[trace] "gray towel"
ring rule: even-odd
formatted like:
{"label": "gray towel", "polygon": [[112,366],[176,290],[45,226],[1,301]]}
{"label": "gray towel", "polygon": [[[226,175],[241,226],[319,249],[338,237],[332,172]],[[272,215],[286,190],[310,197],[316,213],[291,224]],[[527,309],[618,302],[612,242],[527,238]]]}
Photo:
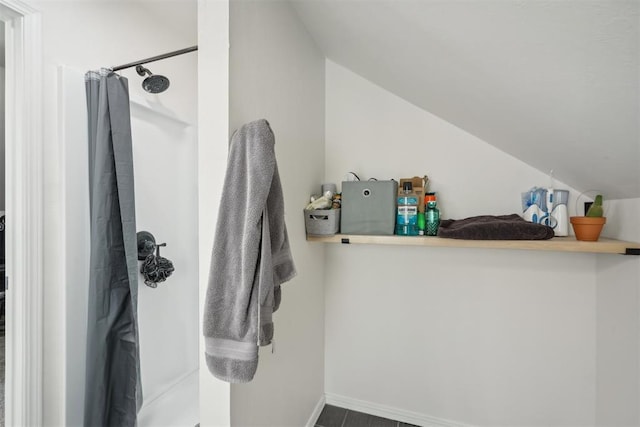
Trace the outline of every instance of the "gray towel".
{"label": "gray towel", "polygon": [[290,250],[284,215],[284,200],[275,157],[273,133],[267,121],[263,119],[242,126],[233,136],[230,143],[227,169],[215,236],[209,281],[204,312],[204,328],[206,361],[209,369],[217,378],[230,382],[239,383],[251,381],[256,371],[258,362],[258,346],[271,344],[274,332],[272,314],[278,308],[280,301],[280,285],[294,277],[296,273]]}

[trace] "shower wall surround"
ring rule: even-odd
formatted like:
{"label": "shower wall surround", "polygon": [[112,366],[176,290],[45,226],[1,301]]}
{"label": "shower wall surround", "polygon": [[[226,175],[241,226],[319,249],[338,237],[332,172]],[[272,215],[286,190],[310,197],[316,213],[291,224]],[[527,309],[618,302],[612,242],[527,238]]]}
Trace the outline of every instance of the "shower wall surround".
{"label": "shower wall surround", "polygon": [[[138,88],[130,77],[131,111],[136,203],[136,218],[138,230],[152,230],[168,244],[162,253],[174,262],[176,270],[170,278],[155,288],[144,286],[144,280],[139,279],[138,311],[140,338],[140,350],[144,403],[140,413],[139,426],[152,425],[155,418],[145,410],[145,406],[161,398],[182,381],[191,382],[191,377],[198,368],[198,296],[197,233],[196,163],[196,130],[191,117],[183,120],[184,115],[175,114],[161,104],[155,104],[135,93]],[[75,205],[79,208],[70,212],[68,232],[74,235],[77,246],[68,250],[78,252],[68,267],[70,271],[88,259],[88,253],[82,254],[89,231],[88,224],[83,217],[88,211],[85,202],[87,184],[84,179],[86,163],[77,161],[84,158],[82,146],[86,138],[81,131],[73,130],[73,137],[67,140],[67,152],[70,162],[67,173],[77,175],[67,180],[69,206]],[[79,342],[85,342],[86,326],[86,282],[81,274],[76,274],[76,279],[69,282],[67,297],[68,306],[75,308],[67,312],[67,341],[80,348]],[[80,114],[85,102],[71,87],[80,72],[68,69],[61,72],[63,76],[66,110]],[[69,419],[75,419],[83,394],[80,377],[84,377],[84,369],[68,370],[70,390],[75,396],[67,401]],[[197,422],[197,383],[193,383],[190,391],[193,395],[190,421]],[[68,366],[84,366],[84,354],[69,353]],[[195,86],[183,85],[186,99],[196,99]],[[190,58],[182,58],[182,68],[195,71],[194,61]],[[195,80],[183,71],[171,73],[174,79]],[[67,128],[74,125],[68,122]]]}
{"label": "shower wall surround", "polygon": [[[150,16],[144,4],[120,3],[113,5],[101,2],[86,5],[71,1],[42,2],[44,43],[47,63],[52,72],[46,75],[45,88],[56,88],[48,93],[49,135],[60,136],[47,146],[48,168],[53,176],[58,169],[63,180],[48,178],[52,184],[47,192],[47,205],[50,209],[49,242],[60,241],[65,250],[48,252],[51,271],[57,271],[55,265],[62,264],[63,272],[52,274],[46,290],[45,336],[57,338],[45,341],[45,418],[50,425],[82,425],[83,412],[85,354],[77,350],[85,346],[87,307],[87,278],[84,266],[88,265],[88,207],[86,103],[82,76],[86,70],[123,63],[196,44],[196,29],[174,31],[159,18],[162,14]],[[144,403],[138,418],[138,425],[195,425],[198,421],[198,292],[197,175],[197,53],[156,62],[153,71],[171,78],[171,87],[163,94],[149,95],[141,88],[142,78],[132,69],[119,72],[129,80],[136,203],[137,230],[150,230],[168,246],[161,253],[174,262],[177,271],[166,281],[153,290],[139,280],[138,306]],[[157,6],[182,16],[190,10],[195,14],[195,2],[177,2],[167,1]],[[84,49],[78,33],[92,34],[91,49]],[[160,404],[178,394],[189,398],[167,404]],[[60,21],[73,22],[69,31],[60,30]],[[110,22],[119,21],[118,31],[113,32]]]}
{"label": "shower wall surround", "polygon": [[[168,245],[162,249],[162,255],[173,262],[175,270],[169,278],[154,288],[144,285],[144,280],[139,280],[139,316],[141,363],[145,402],[149,403],[169,390],[173,384],[186,378],[198,369],[198,261],[196,256],[198,240],[197,224],[197,170],[195,166],[197,161],[196,130],[192,123],[170,118],[160,113],[156,106],[132,101],[132,127],[136,196],[136,217],[139,230],[152,230],[157,237]],[[193,73],[191,80],[195,80],[195,65],[191,58],[180,58],[190,66]],[[184,74],[176,75],[166,72],[173,81],[188,77]],[[192,91],[186,93],[186,99],[196,99],[195,87],[191,87]],[[152,425],[143,423],[145,411],[143,406],[139,426]]]}

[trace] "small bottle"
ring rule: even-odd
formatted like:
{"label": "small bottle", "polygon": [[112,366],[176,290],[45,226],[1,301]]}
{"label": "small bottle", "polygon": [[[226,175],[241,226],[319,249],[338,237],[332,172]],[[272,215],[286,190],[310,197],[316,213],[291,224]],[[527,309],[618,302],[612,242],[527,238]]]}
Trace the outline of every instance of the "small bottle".
{"label": "small bottle", "polygon": [[428,236],[436,236],[437,234],[440,221],[440,214],[438,209],[436,206],[437,202],[436,200],[435,193],[428,193],[425,197],[426,208],[425,217],[425,234]]}
{"label": "small bottle", "polygon": [[405,182],[403,185],[403,191],[397,200],[397,212],[396,235],[414,236],[418,235],[417,217],[418,211],[418,197],[413,193],[412,182]]}
{"label": "small bottle", "polygon": [[424,212],[418,212],[417,217],[418,235],[423,236],[425,235],[426,221]]}

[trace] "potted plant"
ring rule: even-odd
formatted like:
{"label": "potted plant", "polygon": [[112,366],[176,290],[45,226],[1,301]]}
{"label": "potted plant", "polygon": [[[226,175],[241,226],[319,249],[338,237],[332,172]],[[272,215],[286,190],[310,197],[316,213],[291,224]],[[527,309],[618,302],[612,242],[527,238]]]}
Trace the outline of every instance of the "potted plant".
{"label": "potted plant", "polygon": [[575,216],[570,218],[577,240],[586,241],[598,241],[602,229],[607,219],[603,216],[602,195],[597,195],[593,203],[589,208],[584,216]]}

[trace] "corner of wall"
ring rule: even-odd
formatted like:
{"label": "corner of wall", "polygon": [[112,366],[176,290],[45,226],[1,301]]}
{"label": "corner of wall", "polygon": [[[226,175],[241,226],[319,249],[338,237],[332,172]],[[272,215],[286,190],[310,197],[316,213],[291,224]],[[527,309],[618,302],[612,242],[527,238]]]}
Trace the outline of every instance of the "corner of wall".
{"label": "corner of wall", "polygon": [[305,425],[316,410],[324,392],[324,251],[320,245],[307,244],[302,211],[308,196],[318,192],[323,181],[325,165],[325,128],[324,57],[302,24],[289,2],[232,1],[230,6],[230,128],[235,129],[247,122],[262,118],[268,119],[275,136],[277,162],[285,199],[285,217],[292,251],[298,274],[293,280],[282,285],[282,304],[274,315],[276,350],[273,354],[270,348],[261,348],[258,370],[252,383],[231,386],[231,422],[237,425]]}
{"label": "corner of wall", "polygon": [[[599,254],[596,263],[596,310],[597,314],[596,349],[597,376],[596,405],[596,426],[623,425],[640,425],[640,257]],[[630,241],[640,241],[640,199],[613,200],[605,202],[607,221],[603,234],[607,237]]]}
{"label": "corner of wall", "polygon": [[[597,372],[596,425],[600,426],[623,425],[640,425],[640,257],[599,254],[596,263],[596,310],[597,314],[596,353]],[[606,201],[607,224],[603,233],[610,237],[631,241],[640,241],[640,227],[638,220],[640,213],[640,198]]]}

